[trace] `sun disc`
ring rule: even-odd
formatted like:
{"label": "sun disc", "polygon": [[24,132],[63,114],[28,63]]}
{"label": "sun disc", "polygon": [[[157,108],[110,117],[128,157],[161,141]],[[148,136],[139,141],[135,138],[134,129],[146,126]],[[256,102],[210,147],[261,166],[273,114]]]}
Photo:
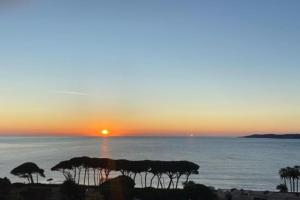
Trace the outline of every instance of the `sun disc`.
{"label": "sun disc", "polygon": [[110,132],[106,129],[105,129],[101,131],[101,134],[104,135],[108,135],[109,133]]}

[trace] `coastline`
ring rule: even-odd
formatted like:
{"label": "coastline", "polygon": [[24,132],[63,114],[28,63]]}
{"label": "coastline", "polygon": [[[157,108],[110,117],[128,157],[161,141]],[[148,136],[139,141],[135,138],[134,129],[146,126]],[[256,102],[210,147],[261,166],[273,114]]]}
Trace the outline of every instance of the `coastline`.
{"label": "coastline", "polygon": [[253,135],[249,135],[241,137],[239,138],[248,138],[265,139],[300,139],[300,134],[251,134]]}

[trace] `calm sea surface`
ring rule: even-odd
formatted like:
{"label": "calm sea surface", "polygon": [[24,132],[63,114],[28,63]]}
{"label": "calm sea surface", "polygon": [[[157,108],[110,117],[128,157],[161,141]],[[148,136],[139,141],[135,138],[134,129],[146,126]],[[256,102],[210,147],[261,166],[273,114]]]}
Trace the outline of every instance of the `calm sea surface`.
{"label": "calm sea surface", "polygon": [[54,165],[63,160],[69,159],[76,156],[107,157],[118,159],[122,158],[126,159],[137,160],[151,159],[156,160],[188,160],[196,163],[201,166],[199,175],[193,177],[194,181],[219,188],[240,188],[258,190],[275,190],[276,185],[280,183],[278,175],[278,170],[282,167],[300,165],[300,140],[257,139],[235,138],[204,138],[200,137],[172,138],[142,138],[69,138],[46,137],[0,137],[0,177],[8,176],[12,181],[19,181],[21,180],[10,175],[10,170],[23,162],[30,161],[36,162],[40,167],[45,169],[47,178],[53,178],[56,183],[62,180],[61,174],[48,170]]}

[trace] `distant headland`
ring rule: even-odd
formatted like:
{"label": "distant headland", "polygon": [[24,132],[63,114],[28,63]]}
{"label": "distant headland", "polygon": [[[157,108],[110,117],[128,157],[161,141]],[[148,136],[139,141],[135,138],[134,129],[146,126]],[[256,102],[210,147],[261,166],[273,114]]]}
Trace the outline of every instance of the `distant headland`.
{"label": "distant headland", "polygon": [[281,139],[300,139],[300,134],[253,134],[251,135],[241,137],[244,138],[266,138]]}

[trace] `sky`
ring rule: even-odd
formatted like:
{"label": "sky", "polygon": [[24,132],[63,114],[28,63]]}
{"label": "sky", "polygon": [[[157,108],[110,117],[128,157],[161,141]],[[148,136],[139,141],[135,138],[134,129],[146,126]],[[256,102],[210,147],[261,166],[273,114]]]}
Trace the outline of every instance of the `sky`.
{"label": "sky", "polygon": [[255,133],[300,133],[300,36],[300,2],[296,0],[283,1],[277,0],[254,0],[244,1],[232,0],[182,1],[172,0],[156,1],[130,0],[126,1],[74,0],[3,0],[0,4],[0,135],[98,135],[102,129],[107,129],[115,136],[140,135],[185,135],[226,136],[245,135]]}

